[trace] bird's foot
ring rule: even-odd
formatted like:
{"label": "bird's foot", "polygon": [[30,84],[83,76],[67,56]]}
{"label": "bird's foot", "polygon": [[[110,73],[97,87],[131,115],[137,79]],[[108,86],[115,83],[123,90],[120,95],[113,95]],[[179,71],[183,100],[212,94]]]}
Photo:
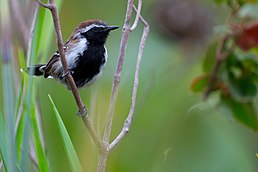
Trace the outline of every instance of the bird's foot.
{"label": "bird's foot", "polygon": [[69,73],[72,74],[75,72],[69,69],[68,70],[67,72],[62,74],[61,77],[62,78],[66,77]]}
{"label": "bird's foot", "polygon": [[88,113],[88,111],[86,107],[84,106],[82,111],[80,111],[80,108],[76,114],[77,115],[81,117],[86,116]]}

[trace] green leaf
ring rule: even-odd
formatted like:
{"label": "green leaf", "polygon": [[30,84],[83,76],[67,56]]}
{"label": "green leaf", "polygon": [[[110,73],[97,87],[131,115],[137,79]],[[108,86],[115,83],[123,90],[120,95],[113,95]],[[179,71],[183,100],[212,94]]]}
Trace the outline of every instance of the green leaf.
{"label": "green leaf", "polygon": [[29,121],[29,117],[30,116],[26,115],[24,117],[24,122],[22,136],[21,149],[22,151],[20,159],[20,171],[25,172],[25,171],[29,171],[30,163],[31,162],[29,154],[30,150],[30,142],[31,128],[30,126],[31,122]]}
{"label": "green leaf", "polygon": [[[35,151],[38,162],[38,170],[41,172],[49,171],[48,163],[44,150],[41,138],[41,129],[38,121],[36,112],[35,107],[36,106],[35,99],[35,88],[33,85],[33,77],[24,78],[26,79],[26,90],[24,106],[25,116],[30,116],[31,120],[29,120],[31,123],[32,132],[34,137],[33,140],[35,144]],[[41,39],[43,39],[42,33],[44,18],[45,13],[45,9],[41,8],[40,8],[35,25],[34,33],[32,42],[32,46],[30,54],[30,63],[34,64],[35,63],[39,53],[39,49],[41,44]],[[27,77],[26,74],[25,77]],[[26,128],[23,129],[26,130]]]}
{"label": "green leaf", "polygon": [[[49,51],[52,42],[54,37],[55,37],[54,33],[54,29],[53,22],[51,14],[48,9],[41,8],[40,13],[40,17],[43,19],[41,24],[40,27],[41,28],[39,40],[40,40],[39,44],[37,44],[37,49],[40,51],[38,52],[42,52],[45,54]],[[58,11],[60,11],[63,0],[57,0],[55,1]],[[42,59],[44,63],[49,57],[46,55],[44,55]]]}
{"label": "green leaf", "polygon": [[215,63],[216,58],[217,42],[213,42],[215,43],[210,44],[205,55],[205,58],[203,64],[203,72],[208,73],[210,73],[212,71],[214,63]]}
{"label": "green leaf", "polygon": [[79,161],[79,159],[77,155],[74,147],[72,143],[68,133],[63,122],[59,113],[50,95],[48,95],[49,97],[49,99],[52,105],[53,110],[54,110],[57,121],[58,122],[59,130],[61,134],[61,136],[65,149],[69,162],[73,171],[74,172],[81,172],[83,171]]}
{"label": "green leaf", "polygon": [[[11,63],[5,63],[2,65],[3,85],[3,91],[4,97],[3,95],[4,100],[5,120],[7,129],[6,130],[6,137],[7,147],[6,145],[7,153],[6,170],[11,171],[17,171],[17,151],[15,143],[16,143],[14,134],[15,122],[15,109],[14,92],[13,85],[12,68]],[[13,57],[9,57],[7,58],[11,58]]]}
{"label": "green leaf", "polygon": [[241,53],[237,53],[237,56],[236,57],[238,61],[242,64],[242,68],[246,71],[250,71],[257,72],[258,70],[258,59],[256,55],[252,54]]}
{"label": "green leaf", "polygon": [[257,90],[256,86],[252,80],[252,78],[245,78],[241,77],[237,78],[235,75],[230,72],[228,75],[228,77],[227,82],[230,89],[230,91],[233,97],[237,100],[244,102],[248,101],[252,101],[255,97],[257,94]]}
{"label": "green leaf", "polygon": [[253,18],[257,18],[258,16],[258,12],[257,14],[258,8],[258,3],[254,4],[246,3],[248,4],[246,4],[241,8],[240,9],[238,13],[239,16],[243,18],[248,18],[246,17]]}
{"label": "green leaf", "polygon": [[192,92],[203,92],[207,85],[208,81],[208,75],[202,74],[204,75],[197,76],[192,82],[190,87]]}
{"label": "green leaf", "polygon": [[[21,78],[21,82],[18,95],[18,100],[16,104],[15,117],[16,115],[16,122],[19,120],[18,127],[17,125],[16,138],[16,146],[18,151],[17,154],[19,160],[20,158],[20,157],[23,152],[19,150],[23,140],[23,133],[24,123],[23,118],[24,120],[24,114],[25,108],[24,103],[25,83],[27,83],[27,78],[25,73],[23,72],[22,71]],[[19,49],[20,65],[23,68],[25,68],[25,64],[24,57],[23,53],[21,49]],[[18,118],[18,113],[20,116]],[[22,110],[22,112],[19,111]],[[19,118],[21,119],[17,119]]]}
{"label": "green leaf", "polygon": [[223,105],[228,108],[234,117],[236,119],[241,122],[241,123],[254,130],[257,130],[258,126],[258,123],[256,115],[257,113],[255,110],[253,103],[250,102],[246,103],[240,103],[236,101],[231,98],[227,97],[222,97],[221,105]]}
{"label": "green leaf", "polygon": [[34,100],[32,100],[32,103],[30,107],[30,112],[32,120],[33,129],[34,137],[35,147],[35,151],[37,156],[38,162],[39,171],[41,172],[45,172],[49,171],[48,166],[48,162],[43,148],[42,141],[40,137],[40,124],[38,123],[36,111],[35,106],[36,106]]}

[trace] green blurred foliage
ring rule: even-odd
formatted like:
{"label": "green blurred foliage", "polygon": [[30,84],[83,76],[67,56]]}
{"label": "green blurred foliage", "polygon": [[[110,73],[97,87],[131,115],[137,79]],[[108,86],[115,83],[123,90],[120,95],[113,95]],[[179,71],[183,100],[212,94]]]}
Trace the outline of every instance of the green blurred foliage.
{"label": "green blurred foliage", "polygon": [[[255,132],[233,120],[231,111],[225,106],[215,106],[217,96],[212,97],[206,102],[200,102],[200,96],[189,91],[191,80],[201,72],[203,58],[194,60],[184,57],[184,50],[177,43],[163,39],[155,29],[155,24],[152,19],[152,10],[156,4],[155,0],[145,0],[143,6],[143,15],[150,23],[151,31],[144,50],[137,101],[135,117],[130,131],[126,138],[110,156],[107,166],[107,172],[168,172],[172,171],[183,172],[254,172],[258,171],[256,154],[258,137]],[[97,151],[81,119],[75,115],[77,108],[72,95],[64,86],[51,79],[35,78],[33,83],[36,88],[36,96],[39,100],[46,145],[46,155],[52,171],[71,171],[67,157],[62,142],[55,116],[48,98],[48,93],[53,98],[79,157],[80,163],[85,171],[91,172],[96,170],[97,156]],[[108,106],[113,77],[116,66],[121,34],[126,6],[126,1],[117,0],[111,1],[103,0],[87,1],[80,0],[76,1],[63,1],[60,17],[64,40],[69,37],[74,28],[82,21],[91,18],[98,18],[121,27],[120,31],[112,32],[107,42],[109,60],[102,77],[93,85],[80,91],[83,100],[88,107],[90,116],[93,120],[97,132],[102,133]],[[124,120],[129,112],[135,65],[142,26],[130,35],[116,109],[111,140],[115,138],[122,128]],[[37,62],[45,62],[57,48],[53,36],[50,48],[43,47],[40,53],[44,57]],[[205,71],[210,71],[212,59],[205,58]],[[241,106],[229,99],[225,104],[230,103],[237,107],[236,111],[241,112]],[[207,54],[215,53],[215,44],[208,48]],[[235,86],[235,79],[229,74],[228,82]],[[202,92],[202,83],[195,89]],[[257,109],[256,102],[252,105]],[[234,89],[241,92],[241,88]],[[249,104],[242,108],[249,108]],[[248,96],[249,92],[242,93]],[[2,109],[3,100],[0,100]],[[257,102],[257,96],[254,101]]]}
{"label": "green blurred foliage", "polygon": [[248,127],[256,131],[258,126],[257,115],[257,110],[255,106],[255,101],[257,97],[257,81],[258,73],[257,75],[258,67],[257,52],[258,40],[257,36],[258,30],[257,17],[254,15],[256,7],[258,3],[251,3],[246,1],[242,1],[241,6],[239,1],[234,1],[234,5],[229,7],[233,8],[224,26],[216,29],[219,34],[219,36],[214,38],[213,44],[212,42],[206,51],[205,58],[203,64],[203,74],[195,78],[192,83],[191,88],[193,92],[204,92],[205,96],[207,96],[211,93],[215,92],[219,92],[220,103],[227,107],[231,112],[235,118]]}

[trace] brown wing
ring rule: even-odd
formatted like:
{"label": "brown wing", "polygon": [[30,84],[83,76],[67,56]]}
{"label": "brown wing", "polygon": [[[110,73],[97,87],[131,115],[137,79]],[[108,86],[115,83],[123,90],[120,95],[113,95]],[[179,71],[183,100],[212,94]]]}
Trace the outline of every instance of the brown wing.
{"label": "brown wing", "polygon": [[[55,68],[53,68],[58,66],[54,65],[54,64],[58,63],[62,63],[60,61],[60,55],[58,50],[52,57],[47,64],[45,70],[44,77],[47,78],[49,76],[58,77],[58,74],[51,73],[55,71]],[[79,41],[78,39],[74,38],[70,38],[69,41],[67,41],[64,45],[64,51],[65,55],[66,53],[74,44],[75,43]]]}
{"label": "brown wing", "polygon": [[47,78],[47,77],[52,75],[53,67],[52,69],[53,64],[54,64],[59,61],[60,61],[60,56],[58,51],[57,51],[48,62],[45,69],[44,77]]}
{"label": "brown wing", "polygon": [[[60,56],[59,51],[56,51],[52,57],[48,62],[45,69],[44,77],[47,78],[48,76],[52,76],[55,77],[52,75],[57,75],[52,73],[52,72],[56,70],[52,68],[54,67],[53,66],[55,63],[59,63],[60,59]],[[66,53],[67,50],[69,45],[69,41],[67,41],[64,45],[64,52]]]}

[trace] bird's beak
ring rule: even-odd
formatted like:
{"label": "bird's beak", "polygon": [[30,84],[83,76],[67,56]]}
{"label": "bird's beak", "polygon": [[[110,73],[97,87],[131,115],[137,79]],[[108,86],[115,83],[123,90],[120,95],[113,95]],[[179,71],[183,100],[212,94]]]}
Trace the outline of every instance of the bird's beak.
{"label": "bird's beak", "polygon": [[106,28],[101,31],[105,32],[108,32],[112,30],[114,30],[120,28],[117,26],[107,26]]}

